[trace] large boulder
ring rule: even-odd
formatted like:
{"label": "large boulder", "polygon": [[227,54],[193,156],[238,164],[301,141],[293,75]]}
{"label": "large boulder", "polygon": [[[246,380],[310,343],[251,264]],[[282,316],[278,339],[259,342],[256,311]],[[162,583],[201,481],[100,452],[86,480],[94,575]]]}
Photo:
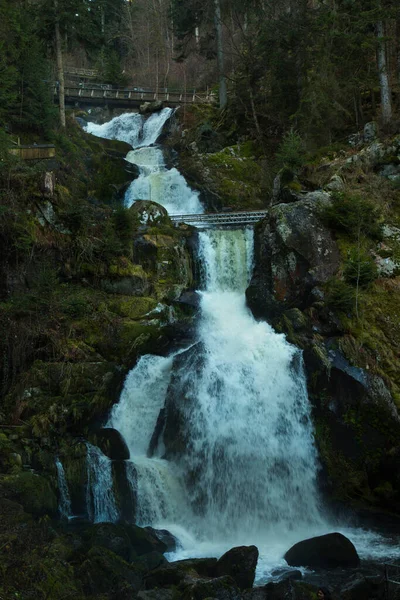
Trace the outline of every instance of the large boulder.
{"label": "large boulder", "polygon": [[101,594],[114,593],[118,593],[120,590],[128,588],[130,592],[130,597],[135,597],[142,584],[142,574],[141,569],[129,564],[113,552],[103,547],[98,547],[94,546],[88,553],[86,558],[77,569],[77,575],[81,581],[85,594],[97,596]]}
{"label": "large boulder", "polygon": [[360,560],[356,550],[351,541],[340,533],[333,533],[312,538],[299,542],[287,551],[284,557],[287,562],[290,566],[306,566],[312,568],[356,567],[360,564]]}
{"label": "large boulder", "polygon": [[319,216],[320,208],[330,202],[329,194],[322,192],[310,192],[296,202],[288,204],[280,204],[272,207],[267,217],[256,227],[255,246],[255,267],[253,276],[246,294],[249,305],[256,317],[268,318],[294,306],[303,309],[310,303],[310,292],[316,285],[327,282],[336,272],[340,263],[340,257],[337,245],[330,231],[324,226]]}
{"label": "large boulder", "polygon": [[97,445],[106,456],[113,460],[128,460],[130,457],[130,452],[122,436],[116,429],[110,428],[102,428],[95,433],[90,439],[91,443]]}
{"label": "large boulder", "polygon": [[227,552],[219,559],[215,568],[216,576],[227,575],[232,576],[238,587],[242,590],[253,587],[259,552],[256,546],[241,546],[233,548]]}
{"label": "large boulder", "polygon": [[130,207],[129,211],[138,218],[139,222],[143,225],[151,226],[158,225],[171,225],[171,221],[168,215],[168,211],[161,205],[155,202],[148,200],[138,200]]}

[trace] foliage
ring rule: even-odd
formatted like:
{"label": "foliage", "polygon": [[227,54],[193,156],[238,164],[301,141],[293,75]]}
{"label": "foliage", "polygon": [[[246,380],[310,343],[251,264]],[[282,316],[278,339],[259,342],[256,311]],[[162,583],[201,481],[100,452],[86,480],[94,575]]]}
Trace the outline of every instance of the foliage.
{"label": "foliage", "polygon": [[356,247],[350,251],[344,266],[344,277],[347,282],[362,287],[366,287],[377,278],[377,268],[375,263],[371,256],[364,250]]}
{"label": "foliage", "polygon": [[325,300],[327,305],[333,309],[339,311],[346,313],[352,313],[355,305],[355,293],[353,287],[349,285],[345,282],[337,278],[333,278],[328,282],[326,290],[326,296]]}
{"label": "foliage", "polygon": [[321,216],[328,226],[338,231],[344,232],[352,239],[358,239],[360,235],[364,235],[376,240],[382,240],[382,224],[380,221],[380,210],[372,201],[358,195],[348,195],[340,192],[334,194],[332,204],[324,206],[321,213]]}
{"label": "foliage", "polygon": [[285,134],[276,155],[280,167],[287,167],[295,173],[299,171],[304,164],[304,146],[301,138],[296,131],[292,129]]}

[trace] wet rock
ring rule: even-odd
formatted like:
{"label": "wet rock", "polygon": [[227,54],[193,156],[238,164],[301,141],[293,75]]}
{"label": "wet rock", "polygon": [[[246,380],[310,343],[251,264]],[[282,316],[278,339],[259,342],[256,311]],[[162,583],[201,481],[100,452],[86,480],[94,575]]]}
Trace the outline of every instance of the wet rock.
{"label": "wet rock", "polygon": [[171,226],[171,221],[165,208],[161,205],[155,202],[148,200],[143,200],[139,201],[136,201],[129,209],[131,213],[137,216],[141,224],[149,226],[166,224]]}
{"label": "wet rock", "polygon": [[154,113],[152,112],[157,112],[163,109],[163,102],[159,100],[152,102],[145,102],[141,105],[140,106],[139,112],[144,115]]}
{"label": "wet rock", "polygon": [[281,568],[283,569],[278,569],[272,572],[271,575],[275,578],[277,583],[290,580],[298,580],[302,579],[303,575],[302,575],[301,571],[300,571],[296,569],[287,569]]}
{"label": "wet rock", "polygon": [[151,527],[144,528],[149,531],[165,544],[166,544],[167,548],[166,547],[166,552],[174,552],[176,549],[178,540],[173,534],[168,531],[164,529],[155,529]]}
{"label": "wet rock", "polygon": [[253,586],[258,558],[259,553],[256,546],[242,546],[233,548],[226,553],[219,559],[215,568],[216,575],[230,575],[234,580],[239,588],[243,590]]}
{"label": "wet rock", "polygon": [[135,564],[142,567],[146,573],[151,571],[155,569],[168,564],[168,562],[164,555],[156,551],[152,551],[141,556],[135,560]]}
{"label": "wet rock", "polygon": [[189,586],[202,577],[210,578],[214,576],[214,569],[217,562],[217,558],[207,558],[203,559],[191,559],[173,562],[156,569],[145,576],[144,583],[145,589],[152,589],[162,587],[180,586],[182,588]]}
{"label": "wet rock", "polygon": [[99,447],[106,456],[113,460],[128,460],[130,457],[130,453],[125,441],[119,432],[112,428],[102,428],[95,433],[90,439],[90,442]]}
{"label": "wet rock", "polygon": [[191,307],[197,309],[199,308],[201,299],[199,294],[197,293],[199,292],[191,291],[186,291],[179,297],[178,302],[180,304],[186,305]]}
{"label": "wet rock", "polygon": [[290,566],[305,566],[313,568],[357,567],[360,562],[357,552],[351,541],[340,533],[332,533],[326,535],[314,537],[300,542],[296,544],[285,553],[284,557]]}
{"label": "wet rock", "polygon": [[123,460],[114,460],[112,465],[113,473],[113,484],[115,501],[116,501],[117,510],[121,520],[130,523],[134,522],[136,517],[137,498],[135,490],[136,490],[137,473],[133,463]]}

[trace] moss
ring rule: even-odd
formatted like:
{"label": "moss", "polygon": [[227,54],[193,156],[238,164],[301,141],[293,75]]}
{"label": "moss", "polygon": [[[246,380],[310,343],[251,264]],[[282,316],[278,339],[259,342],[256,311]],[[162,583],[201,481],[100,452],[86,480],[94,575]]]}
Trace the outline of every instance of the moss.
{"label": "moss", "polygon": [[153,310],[157,305],[157,301],[155,298],[147,297],[130,297],[122,297],[111,301],[108,306],[111,311],[122,317],[125,317],[131,320],[139,319],[144,317]]}
{"label": "moss", "polygon": [[1,480],[1,484],[7,495],[10,499],[15,500],[21,504],[28,513],[32,513],[36,516],[42,516],[46,514],[55,514],[57,510],[57,501],[56,496],[48,480],[44,477],[28,472],[24,472],[17,475],[12,475],[6,476]]}
{"label": "moss", "polygon": [[145,279],[146,277],[146,273],[141,265],[131,263],[128,259],[124,257],[125,258],[120,260],[117,264],[111,264],[108,270],[110,275],[114,277],[137,277]]}

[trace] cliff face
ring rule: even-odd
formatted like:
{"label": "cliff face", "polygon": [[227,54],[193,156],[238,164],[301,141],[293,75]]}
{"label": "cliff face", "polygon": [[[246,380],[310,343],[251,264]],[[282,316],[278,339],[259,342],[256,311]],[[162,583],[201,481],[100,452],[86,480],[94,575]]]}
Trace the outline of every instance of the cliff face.
{"label": "cliff face", "polygon": [[[11,190],[4,190],[4,208],[1,213],[1,299],[0,303],[1,347],[0,466],[5,478],[0,479],[0,485],[6,497],[12,496],[13,478],[30,469],[40,473],[52,499],[51,513],[56,512],[57,476],[54,457],[58,455],[65,460],[68,481],[72,490],[85,485],[85,446],[76,442],[99,427],[118,398],[125,375],[141,355],[148,352],[159,354],[167,352],[187,337],[191,311],[178,301],[183,291],[193,285],[192,259],[188,241],[193,232],[188,227],[174,228],[163,208],[145,201],[141,210],[138,203],[130,211],[120,208],[119,195],[135,174],[123,159],[129,146],[123,143],[97,139],[84,133],[71,121],[68,136],[59,139],[57,163],[10,165]],[[18,495],[25,509],[30,511],[29,493]],[[45,180],[51,181],[51,186],[43,187]]]}
{"label": "cliff face", "polygon": [[318,190],[311,192],[288,189],[277,180],[274,201],[268,216],[256,229],[256,257],[254,274],[247,292],[248,302],[255,316],[269,319],[278,330],[287,334],[289,340],[303,349],[310,396],[314,409],[316,439],[324,469],[324,481],[329,497],[400,512],[400,481],[396,463],[400,455],[399,382],[398,374],[400,338],[399,320],[400,292],[398,241],[399,210],[398,171],[399,137],[382,143],[375,142],[358,152],[353,151],[308,169],[307,177]]}

